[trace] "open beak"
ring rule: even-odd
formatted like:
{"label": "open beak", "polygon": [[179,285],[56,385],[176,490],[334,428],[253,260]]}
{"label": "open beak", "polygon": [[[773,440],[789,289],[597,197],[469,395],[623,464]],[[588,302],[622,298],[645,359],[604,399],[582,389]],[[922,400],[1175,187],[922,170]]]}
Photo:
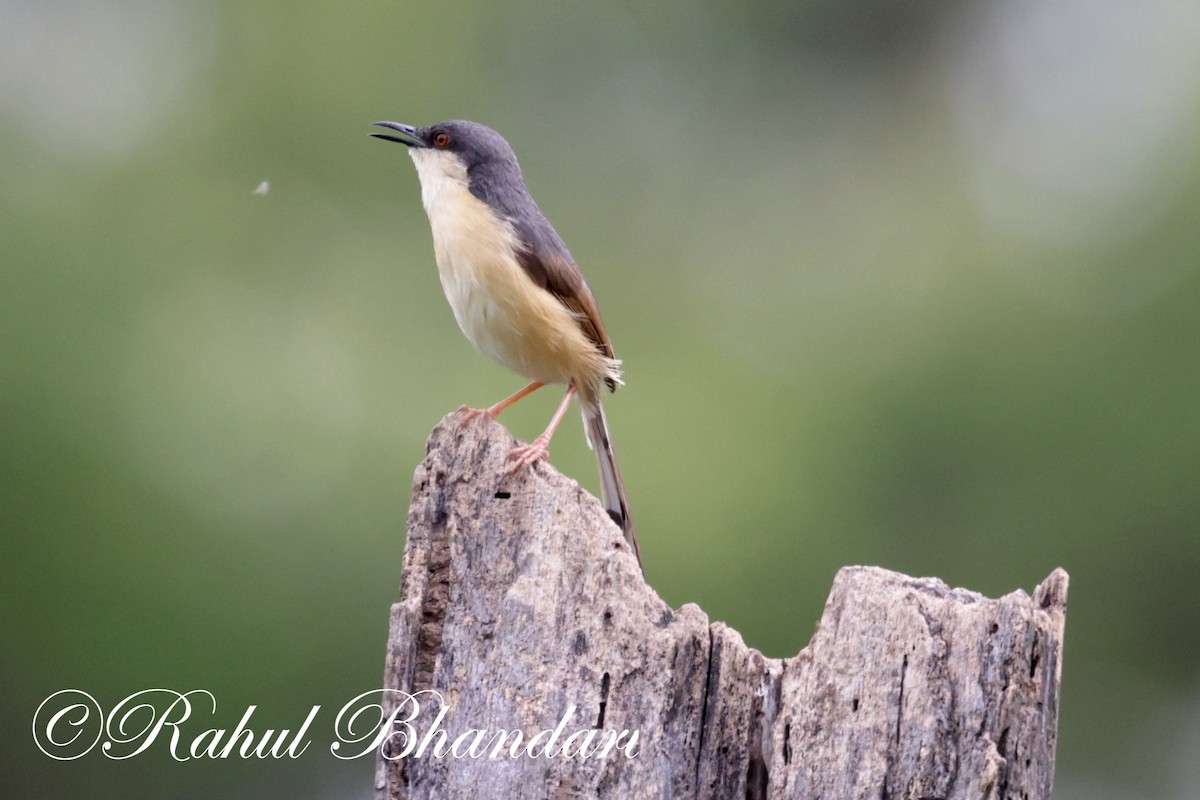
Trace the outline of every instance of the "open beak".
{"label": "open beak", "polygon": [[413,126],[402,123],[387,121],[378,121],[372,124],[396,131],[408,138],[402,138],[388,134],[380,133],[369,133],[373,137],[403,144],[409,147],[427,147],[417,134],[417,129]]}

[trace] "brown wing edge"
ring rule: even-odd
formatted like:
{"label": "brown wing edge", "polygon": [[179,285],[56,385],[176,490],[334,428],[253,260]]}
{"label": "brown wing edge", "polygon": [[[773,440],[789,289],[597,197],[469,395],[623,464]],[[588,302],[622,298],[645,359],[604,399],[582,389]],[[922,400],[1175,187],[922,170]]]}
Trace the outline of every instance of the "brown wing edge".
{"label": "brown wing edge", "polygon": [[[613,348],[602,321],[595,299],[578,266],[570,259],[556,256],[540,257],[527,248],[519,251],[517,257],[520,264],[534,282],[554,295],[576,318],[581,328],[588,337],[607,358],[615,358]],[[610,382],[610,389],[616,385]]]}

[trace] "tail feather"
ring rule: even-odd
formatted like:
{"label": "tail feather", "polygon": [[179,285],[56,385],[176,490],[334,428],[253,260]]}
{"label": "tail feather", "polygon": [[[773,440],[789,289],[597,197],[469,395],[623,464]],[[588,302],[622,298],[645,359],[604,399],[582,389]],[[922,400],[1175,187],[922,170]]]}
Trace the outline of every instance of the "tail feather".
{"label": "tail feather", "polygon": [[602,504],[609,515],[621,529],[640,566],[642,562],[620,472],[612,446],[602,405],[597,401],[593,407],[583,403],[584,426],[589,444],[595,451],[599,468]]}

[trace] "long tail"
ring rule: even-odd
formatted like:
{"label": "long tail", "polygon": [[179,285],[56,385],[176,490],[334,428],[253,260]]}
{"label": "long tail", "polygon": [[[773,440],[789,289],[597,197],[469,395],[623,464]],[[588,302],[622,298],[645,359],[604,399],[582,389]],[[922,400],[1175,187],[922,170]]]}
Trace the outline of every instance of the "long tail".
{"label": "long tail", "polygon": [[621,475],[613,449],[602,405],[598,401],[593,405],[582,402],[584,426],[589,443],[595,451],[599,468],[602,504],[609,515],[621,529],[640,566],[642,563]]}

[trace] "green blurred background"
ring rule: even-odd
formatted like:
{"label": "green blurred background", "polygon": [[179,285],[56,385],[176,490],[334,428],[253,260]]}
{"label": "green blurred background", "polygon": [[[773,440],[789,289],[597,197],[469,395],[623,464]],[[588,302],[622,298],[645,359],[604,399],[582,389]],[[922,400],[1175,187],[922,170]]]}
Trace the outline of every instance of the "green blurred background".
{"label": "green blurred background", "polygon": [[[1166,0],[974,3],[903,0],[347,3],[0,0],[0,602],[0,777],[6,797],[370,797],[373,764],[330,757],[326,726],[298,762],[171,762],[163,749],[126,761],[51,762],[34,747],[29,725],[38,702],[59,688],[83,688],[108,705],[141,688],[211,689],[227,728],[253,703],[261,727],[294,727],[315,703],[325,716],[381,680],[388,605],[397,595],[409,483],[430,427],[460,403],[494,403],[522,382],[469,349],[442,298],[414,170],[400,147],[367,138],[372,120],[478,119],[504,132],[521,158],[531,190],[574,252],[598,297],[629,383],[607,406],[652,584],[672,606],[694,601],[770,656],[792,655],[808,641],[837,568],[871,563],[996,595],[1034,586],[1058,565],[1070,571],[1057,798],[1192,798],[1200,781],[1200,370],[1200,7]],[[594,490],[595,466],[573,413],[555,441],[553,463]],[[559,397],[545,391],[508,412],[503,422],[524,439],[539,433]]]}

